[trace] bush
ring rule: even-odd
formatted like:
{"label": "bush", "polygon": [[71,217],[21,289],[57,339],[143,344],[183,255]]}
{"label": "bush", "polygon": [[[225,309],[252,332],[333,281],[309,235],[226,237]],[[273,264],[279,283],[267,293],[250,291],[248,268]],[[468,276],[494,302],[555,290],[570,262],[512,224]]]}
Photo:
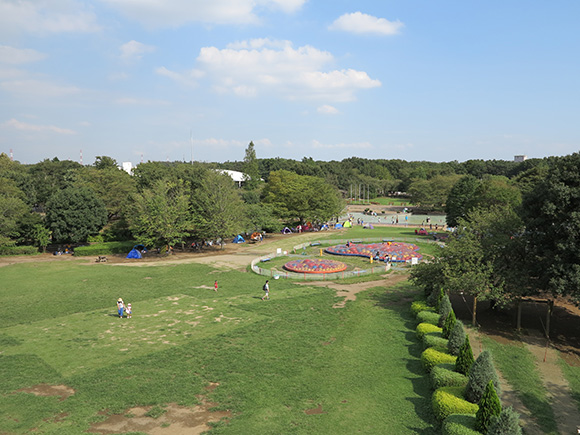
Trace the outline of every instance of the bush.
{"label": "bush", "polygon": [[522,435],[522,430],[519,424],[519,414],[514,411],[512,407],[508,407],[503,409],[498,417],[493,417],[486,435],[502,435],[506,434],[515,435]]}
{"label": "bush", "polygon": [[438,312],[439,308],[440,301],[444,294],[444,292],[442,288],[434,288],[429,296],[428,295],[427,301],[428,305],[434,307],[435,311]]}
{"label": "bush", "polygon": [[432,347],[447,348],[448,344],[448,340],[447,340],[443,338],[437,333],[434,333],[430,334],[425,334],[422,339],[423,343],[425,349]]}
{"label": "bush", "polygon": [[431,385],[434,390],[438,389],[442,387],[454,386],[459,387],[464,387],[467,385],[468,379],[465,375],[455,372],[453,364],[441,364],[432,368],[430,375]]}
{"label": "bush", "polygon": [[0,255],[35,255],[39,254],[38,248],[33,246],[16,246],[2,245],[0,248]]}
{"label": "bush", "polygon": [[454,312],[455,311],[451,310],[444,322],[442,328],[442,337],[448,339],[456,321],[456,317]]}
{"label": "bush", "polygon": [[465,395],[468,400],[473,403],[478,403],[481,399],[489,382],[492,381],[497,392],[500,392],[499,384],[499,380],[493,363],[491,354],[488,350],[484,350],[472,365],[469,371],[469,380],[466,388]]}
{"label": "bush", "polygon": [[422,311],[417,314],[417,320],[421,323],[429,323],[435,325],[437,325],[439,317],[440,316],[436,313],[432,311]]}
{"label": "bush", "polygon": [[490,380],[486,387],[482,397],[478,404],[479,408],[476,414],[476,429],[483,433],[487,433],[488,428],[493,418],[499,416],[502,409],[500,400],[495,390],[493,382]]}
{"label": "bush", "polygon": [[465,342],[466,334],[461,321],[457,320],[449,336],[448,340],[448,349],[452,355],[458,355],[461,348]]}
{"label": "bush", "polygon": [[414,316],[418,316],[419,313],[424,311],[433,312],[434,312],[434,308],[433,307],[428,305],[426,301],[420,300],[421,301],[416,301],[412,302],[411,307],[411,311]]}
{"label": "bush", "polygon": [[475,416],[470,414],[452,414],[444,420],[442,427],[442,435],[480,435],[482,434],[475,429]]}
{"label": "bush", "polygon": [[451,303],[449,298],[446,294],[442,300],[439,307],[439,311],[438,311],[440,315],[438,326],[442,327],[447,317],[451,311],[453,311]]}
{"label": "bush", "polygon": [[122,254],[126,254],[134,247],[135,243],[134,241],[128,241],[124,242],[108,242],[79,247],[75,248],[75,256],[86,256],[103,255]]}
{"label": "bush", "polygon": [[440,421],[444,420],[449,416],[453,414],[475,414],[478,410],[478,405],[468,402],[463,395],[464,387],[443,387],[438,389],[433,393],[432,400],[432,406],[435,417]]}
{"label": "bush", "polygon": [[439,364],[448,363],[455,363],[456,357],[452,355],[448,354],[446,348],[442,347],[438,347],[436,348],[432,347],[426,349],[421,356],[421,361],[424,368],[427,372],[430,372],[432,368]]}
{"label": "bush", "polygon": [[455,371],[465,375],[469,375],[470,370],[474,362],[474,356],[470,344],[469,337],[466,335],[463,346],[460,349],[459,354],[456,361]]}
{"label": "bush", "polygon": [[435,332],[439,332],[439,334],[442,330],[441,328],[435,325],[428,323],[421,323],[417,326],[416,330],[416,334],[417,336],[421,341],[425,334],[427,334]]}

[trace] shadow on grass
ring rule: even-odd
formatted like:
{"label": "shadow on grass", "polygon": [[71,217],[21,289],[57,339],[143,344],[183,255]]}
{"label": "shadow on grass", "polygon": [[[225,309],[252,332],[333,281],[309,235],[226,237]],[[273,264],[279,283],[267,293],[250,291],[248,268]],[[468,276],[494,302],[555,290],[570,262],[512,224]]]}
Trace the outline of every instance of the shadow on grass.
{"label": "shadow on grass", "polygon": [[[520,398],[525,407],[532,411],[536,422],[545,433],[558,433],[558,430],[552,406],[546,401],[540,400],[533,394],[524,393],[520,395]],[[554,397],[553,400],[558,403],[558,397]]]}

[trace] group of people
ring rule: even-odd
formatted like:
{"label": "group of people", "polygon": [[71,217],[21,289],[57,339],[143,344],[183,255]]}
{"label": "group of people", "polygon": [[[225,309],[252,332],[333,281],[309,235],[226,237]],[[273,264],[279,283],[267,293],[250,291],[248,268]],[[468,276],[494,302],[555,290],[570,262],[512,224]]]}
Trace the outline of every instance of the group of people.
{"label": "group of people", "polygon": [[126,314],[127,318],[132,318],[132,308],[131,303],[125,304],[122,298],[118,298],[117,303],[117,309],[119,318],[123,318],[124,313]]}

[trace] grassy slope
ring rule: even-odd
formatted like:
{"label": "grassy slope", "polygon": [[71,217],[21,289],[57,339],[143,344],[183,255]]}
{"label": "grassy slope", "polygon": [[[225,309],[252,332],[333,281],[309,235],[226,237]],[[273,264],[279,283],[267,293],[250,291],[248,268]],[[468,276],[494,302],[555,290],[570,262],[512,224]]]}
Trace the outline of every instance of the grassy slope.
{"label": "grassy slope", "polygon": [[[27,433],[34,427],[47,434],[78,434],[86,430],[91,421],[102,419],[98,412],[120,413],[132,406],[170,403],[194,404],[208,382],[220,382],[211,398],[237,415],[228,425],[218,424],[215,433],[387,433],[432,433],[428,381],[419,368],[419,351],[408,318],[408,303],[394,303],[410,290],[402,286],[387,295],[381,287],[364,293],[344,309],[331,309],[336,299],[333,290],[298,286],[279,280],[272,287],[272,301],[260,301],[263,278],[247,273],[214,270],[201,265],[127,267],[55,263],[16,265],[0,268],[0,281],[10,283],[0,294],[0,432]],[[22,393],[12,394],[15,390],[40,383],[67,384],[77,392],[62,402],[56,397],[39,397]],[[115,300],[120,296],[134,304],[134,319],[115,319]],[[220,293],[197,286],[212,285],[214,278],[220,281]],[[304,411],[321,405],[325,415],[306,415]]]}

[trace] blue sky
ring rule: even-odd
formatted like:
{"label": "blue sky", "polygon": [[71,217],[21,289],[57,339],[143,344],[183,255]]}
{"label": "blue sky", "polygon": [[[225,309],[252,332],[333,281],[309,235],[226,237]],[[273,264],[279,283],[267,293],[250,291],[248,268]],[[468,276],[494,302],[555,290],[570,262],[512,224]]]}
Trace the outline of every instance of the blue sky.
{"label": "blue sky", "polygon": [[107,155],[119,161],[190,160],[193,146],[193,159],[203,161],[242,160],[248,143],[254,141],[258,158],[281,157],[294,159],[339,160],[349,157],[441,161],[477,159],[511,159],[517,154],[540,157],[578,152],[580,141],[580,1],[470,1],[223,0],[0,0],[0,152],[10,153],[23,164],[54,157],[78,161],[82,149],[84,165],[92,163],[96,156]]}

